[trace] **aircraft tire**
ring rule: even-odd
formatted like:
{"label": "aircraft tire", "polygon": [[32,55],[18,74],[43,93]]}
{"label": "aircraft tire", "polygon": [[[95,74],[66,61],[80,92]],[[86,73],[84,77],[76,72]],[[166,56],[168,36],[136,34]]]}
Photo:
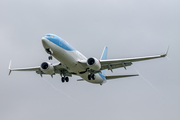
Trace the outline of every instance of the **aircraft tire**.
{"label": "aircraft tire", "polygon": [[67,77],[65,77],[65,81],[68,82],[69,82],[69,78]]}
{"label": "aircraft tire", "polygon": [[52,60],[52,56],[49,56],[48,59],[51,60]]}
{"label": "aircraft tire", "polygon": [[95,79],[95,75],[93,73],[92,78],[94,81]]}
{"label": "aircraft tire", "polygon": [[91,80],[91,75],[88,75],[88,80]]}
{"label": "aircraft tire", "polygon": [[63,76],[61,79],[62,83],[66,82],[65,81],[65,78]]}

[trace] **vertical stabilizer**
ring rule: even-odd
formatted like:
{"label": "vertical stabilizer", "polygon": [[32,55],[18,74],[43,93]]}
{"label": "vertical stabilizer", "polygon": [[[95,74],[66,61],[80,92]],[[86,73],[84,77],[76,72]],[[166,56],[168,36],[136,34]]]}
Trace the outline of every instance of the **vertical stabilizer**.
{"label": "vertical stabilizer", "polygon": [[[107,46],[105,46],[102,54],[100,60],[106,60],[107,58],[107,53],[108,49]],[[102,70],[102,74],[105,75],[106,71],[104,70]]]}

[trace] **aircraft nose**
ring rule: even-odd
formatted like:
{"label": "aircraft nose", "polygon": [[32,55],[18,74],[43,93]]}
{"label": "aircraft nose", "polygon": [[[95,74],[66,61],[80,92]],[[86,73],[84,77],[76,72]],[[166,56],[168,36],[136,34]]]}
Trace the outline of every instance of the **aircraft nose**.
{"label": "aircraft nose", "polygon": [[45,49],[46,47],[47,49],[47,44],[48,40],[47,39],[43,37],[42,39],[42,43]]}

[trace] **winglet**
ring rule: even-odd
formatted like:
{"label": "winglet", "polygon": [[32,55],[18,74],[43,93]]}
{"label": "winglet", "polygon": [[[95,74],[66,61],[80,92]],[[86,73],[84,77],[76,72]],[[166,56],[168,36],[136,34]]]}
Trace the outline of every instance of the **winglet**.
{"label": "winglet", "polygon": [[166,52],[166,56],[167,56],[169,49],[170,45],[169,44],[167,51]]}
{"label": "winglet", "polygon": [[11,69],[11,62],[10,60],[9,67],[9,75],[10,75],[12,70]]}
{"label": "winglet", "polygon": [[169,47],[168,45],[168,48],[165,54],[161,55],[161,57],[166,57],[168,53],[170,45]]}

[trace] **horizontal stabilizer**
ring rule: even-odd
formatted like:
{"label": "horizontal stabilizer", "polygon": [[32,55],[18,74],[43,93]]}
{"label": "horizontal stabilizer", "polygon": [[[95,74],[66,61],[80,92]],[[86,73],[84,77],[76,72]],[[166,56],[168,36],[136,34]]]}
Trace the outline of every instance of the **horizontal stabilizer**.
{"label": "horizontal stabilizer", "polygon": [[79,79],[76,81],[84,81],[84,79]]}
{"label": "horizontal stabilizer", "polygon": [[106,77],[107,80],[113,79],[120,78],[128,77],[139,76],[138,74],[133,74],[135,75],[119,75],[107,76]]}

